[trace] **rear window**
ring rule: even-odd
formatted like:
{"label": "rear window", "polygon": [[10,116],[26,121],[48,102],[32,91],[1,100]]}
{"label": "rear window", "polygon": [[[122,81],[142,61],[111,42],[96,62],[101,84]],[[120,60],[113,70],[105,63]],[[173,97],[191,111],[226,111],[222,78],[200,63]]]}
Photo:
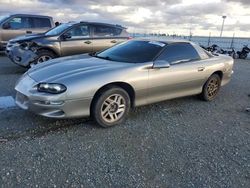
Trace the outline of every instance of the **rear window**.
{"label": "rear window", "polygon": [[35,18],[30,18],[32,22],[32,27],[35,28],[48,28],[52,27],[50,20],[51,19],[45,18],[37,18],[33,17]]}

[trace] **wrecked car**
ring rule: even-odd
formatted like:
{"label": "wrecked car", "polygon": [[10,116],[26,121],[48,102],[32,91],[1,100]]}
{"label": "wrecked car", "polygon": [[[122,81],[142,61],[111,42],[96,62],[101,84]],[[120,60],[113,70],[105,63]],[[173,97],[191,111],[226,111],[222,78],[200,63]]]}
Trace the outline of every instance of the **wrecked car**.
{"label": "wrecked car", "polygon": [[129,36],[126,30],[126,28],[119,25],[108,24],[104,23],[90,22],[69,22],[60,25],[50,30],[45,33],[26,36],[22,36],[9,41],[7,45],[6,51],[6,55],[15,63],[21,66],[26,67],[31,67],[32,65],[41,63],[49,60],[54,58],[66,56],[86,53],[90,53],[100,51],[111,46],[129,39]]}

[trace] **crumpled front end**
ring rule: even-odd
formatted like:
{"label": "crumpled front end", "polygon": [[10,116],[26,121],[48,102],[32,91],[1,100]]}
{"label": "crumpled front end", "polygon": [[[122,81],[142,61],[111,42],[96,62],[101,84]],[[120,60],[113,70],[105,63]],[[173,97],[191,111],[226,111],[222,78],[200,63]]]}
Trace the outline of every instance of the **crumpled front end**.
{"label": "crumpled front end", "polygon": [[10,58],[13,63],[14,61],[14,63],[24,67],[28,67],[30,64],[30,62],[34,61],[37,57],[36,51],[35,50],[25,49],[28,47],[25,47],[18,43],[10,43],[10,41],[7,45],[6,50],[6,55]]}

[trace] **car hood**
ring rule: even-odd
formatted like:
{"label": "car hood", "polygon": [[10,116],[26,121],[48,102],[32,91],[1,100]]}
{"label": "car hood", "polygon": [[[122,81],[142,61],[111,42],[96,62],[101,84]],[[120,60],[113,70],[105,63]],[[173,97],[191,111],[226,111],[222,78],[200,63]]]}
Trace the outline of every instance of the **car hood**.
{"label": "car hood", "polygon": [[29,76],[37,82],[57,82],[63,80],[64,80],[73,76],[77,76],[81,75],[81,77],[93,75],[99,76],[97,75],[100,74],[104,72],[112,71],[120,68],[121,67],[131,66],[131,64],[130,63],[126,63],[110,61],[89,56],[89,55],[79,55],[77,56],[72,56],[64,58],[60,58],[56,59],[37,65],[32,68],[27,72]]}
{"label": "car hood", "polygon": [[40,38],[45,37],[44,33],[39,33],[41,34],[30,34],[16,37],[16,38],[10,40],[10,42],[15,42],[26,41],[30,41],[35,39],[39,39]]}

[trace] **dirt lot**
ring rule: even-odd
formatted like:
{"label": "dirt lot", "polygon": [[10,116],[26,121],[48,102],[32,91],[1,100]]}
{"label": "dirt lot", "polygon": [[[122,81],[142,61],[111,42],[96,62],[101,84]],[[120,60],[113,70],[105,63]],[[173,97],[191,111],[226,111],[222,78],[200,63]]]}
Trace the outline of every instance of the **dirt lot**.
{"label": "dirt lot", "polygon": [[[55,120],[41,117],[17,108],[16,106],[0,108],[0,187],[126,187],[250,187],[250,113],[245,111],[246,106],[250,106],[250,61],[236,60],[233,78],[230,84],[222,88],[216,100],[212,102],[202,102],[195,96],[172,100],[138,108],[132,111],[126,123],[109,129],[104,129],[97,126],[90,120],[86,119],[64,120]],[[0,58],[0,97],[9,96],[14,97],[15,93],[13,88],[17,80],[25,70],[11,63],[3,54]]]}

